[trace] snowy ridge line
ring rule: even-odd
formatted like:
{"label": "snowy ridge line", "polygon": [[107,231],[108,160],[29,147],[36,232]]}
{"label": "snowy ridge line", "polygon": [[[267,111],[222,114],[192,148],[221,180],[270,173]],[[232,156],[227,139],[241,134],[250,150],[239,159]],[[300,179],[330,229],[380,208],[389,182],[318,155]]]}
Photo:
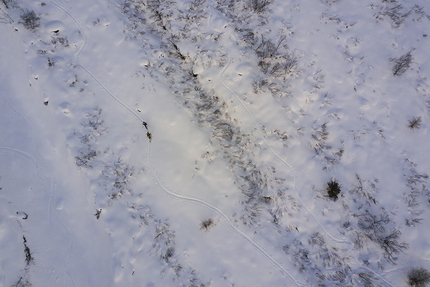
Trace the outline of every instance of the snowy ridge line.
{"label": "snowy ridge line", "polygon": [[[278,155],[268,143],[265,138],[261,132],[259,127],[253,115],[245,105],[238,95],[234,92],[221,80],[220,82],[231,94],[235,96],[235,97],[243,107],[249,115],[253,122],[260,136],[273,155],[277,158],[293,172],[294,182],[294,187],[297,195],[297,186],[296,177],[297,179],[296,170],[290,164]],[[308,214],[310,214],[331,240],[337,243],[344,244],[349,244],[352,242],[338,239],[331,235],[323,226],[311,211],[307,208],[305,204],[301,200],[299,195],[298,199],[301,205],[304,207]],[[230,57],[226,67],[217,78],[221,77],[227,68],[230,63]]]}
{"label": "snowy ridge line", "polygon": [[306,286],[306,284],[299,281],[292,275],[279,263],[269,254],[245,233],[234,225],[229,218],[221,209],[202,200],[197,198],[190,197],[176,193],[167,188],[160,178],[158,177],[157,172],[151,160],[152,156],[152,144],[151,140],[148,144],[148,158],[147,156],[148,165],[150,168],[150,172],[153,178],[160,189],[167,195],[171,197],[179,200],[183,200],[201,205],[210,209],[214,211],[220,215],[234,232],[241,237],[246,241],[259,252],[277,268],[284,276],[289,278],[296,286]]}
{"label": "snowy ridge line", "polygon": [[80,55],[87,43],[87,40],[86,33],[82,26],[76,18],[65,8],[56,2],[52,1],[53,4],[59,8],[71,18],[82,31],[84,38],[84,42],[75,56],[77,60],[77,62],[76,66],[80,67],[97,82],[100,86],[104,90],[120,105],[126,110],[133,114],[135,118],[139,120],[141,122],[143,121],[137,113],[111,92],[109,88],[98,79],[86,66],[81,63],[80,62]]}

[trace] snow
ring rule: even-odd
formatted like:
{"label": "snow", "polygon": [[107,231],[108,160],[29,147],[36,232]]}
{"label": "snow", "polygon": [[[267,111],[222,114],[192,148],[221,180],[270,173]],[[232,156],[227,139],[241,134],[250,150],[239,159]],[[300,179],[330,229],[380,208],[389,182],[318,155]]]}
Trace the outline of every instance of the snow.
{"label": "snow", "polygon": [[[0,286],[406,286],[410,268],[429,268],[430,250],[427,233],[430,196],[428,177],[430,91],[428,58],[430,6],[426,1],[329,1],[168,1],[122,0],[29,2],[10,0],[0,3],[0,129],[2,133],[0,140],[0,250]],[[21,16],[25,11],[35,11],[40,20],[36,29],[25,29]],[[326,196],[330,179],[340,183],[341,191],[336,201]],[[393,66],[410,51],[412,59],[398,75],[394,75]],[[251,3],[268,3],[254,8]]]}
{"label": "snow", "polygon": [[[66,146],[66,141],[52,112],[36,108],[40,103],[40,94],[34,92],[28,84],[28,68],[23,46],[19,37],[9,27],[2,25],[3,44],[1,49],[2,59],[1,89],[3,94],[1,106],[2,112],[1,124],[2,128],[1,160],[4,164],[1,169],[2,207],[2,249],[7,254],[2,260],[2,286],[10,286],[22,277],[30,277],[33,285],[47,284],[51,286],[83,286],[103,284],[107,286],[112,286],[110,271],[112,267],[111,256],[104,251],[110,248],[109,239],[92,215],[93,196],[87,192],[89,188],[87,180],[76,170]],[[25,237],[37,263],[25,272],[23,257],[23,236]]]}

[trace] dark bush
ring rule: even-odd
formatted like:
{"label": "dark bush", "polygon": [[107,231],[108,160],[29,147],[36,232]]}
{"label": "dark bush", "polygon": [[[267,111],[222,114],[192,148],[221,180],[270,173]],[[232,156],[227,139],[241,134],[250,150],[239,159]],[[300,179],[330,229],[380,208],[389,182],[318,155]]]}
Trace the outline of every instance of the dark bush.
{"label": "dark bush", "polygon": [[273,1],[274,0],[249,0],[248,4],[250,9],[254,12],[258,14],[259,14],[263,13],[267,11],[270,5]]}
{"label": "dark bush", "polygon": [[409,119],[409,123],[408,127],[413,130],[415,129],[419,129],[421,125],[422,119],[421,117],[413,117],[410,121]]}
{"label": "dark bush", "polygon": [[329,197],[335,201],[338,199],[338,195],[339,195],[341,191],[339,183],[334,179],[333,179],[327,183],[327,187],[326,190]]}
{"label": "dark bush", "polygon": [[201,229],[204,229],[206,231],[211,228],[214,224],[214,222],[212,218],[208,218],[210,219],[203,220],[200,225]]}
{"label": "dark bush", "polygon": [[427,286],[430,282],[430,272],[423,268],[414,268],[408,272],[408,283],[410,286],[417,287],[423,287]]}

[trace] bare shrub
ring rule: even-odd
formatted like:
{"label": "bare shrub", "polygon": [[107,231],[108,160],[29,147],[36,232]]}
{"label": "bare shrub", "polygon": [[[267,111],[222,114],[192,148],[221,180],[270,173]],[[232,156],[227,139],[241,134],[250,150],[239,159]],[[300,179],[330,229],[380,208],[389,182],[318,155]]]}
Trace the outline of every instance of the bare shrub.
{"label": "bare shrub", "polygon": [[361,272],[357,274],[355,280],[358,284],[360,284],[359,286],[369,287],[380,286],[376,284],[375,283],[374,281],[376,281],[374,275],[371,273],[363,272]]}
{"label": "bare shrub", "polygon": [[393,224],[384,209],[381,214],[373,214],[366,210],[364,214],[356,215],[359,219],[358,222],[358,226],[367,238],[374,242],[378,244],[382,250],[384,256],[390,263],[395,264],[398,258],[396,255],[402,252],[408,248],[408,244],[404,242],[399,242],[401,232],[393,226],[388,233],[386,228]]}
{"label": "bare shrub", "polygon": [[126,193],[131,193],[132,191],[128,184],[131,177],[134,171],[134,167],[130,167],[129,164],[123,162],[121,158],[118,158],[116,161],[109,165],[106,165],[102,172],[105,178],[110,181],[110,189],[113,191],[109,198],[115,199],[122,196]]}
{"label": "bare shrub", "polygon": [[376,215],[371,213],[367,210],[366,210],[364,214],[357,215],[359,219],[358,222],[358,226],[371,240],[375,239],[385,232],[385,226],[391,221],[385,211],[381,214]]}
{"label": "bare shrub", "polygon": [[422,118],[420,117],[413,117],[409,122],[408,127],[413,130],[415,129],[419,129],[421,126]]}
{"label": "bare shrub", "polygon": [[262,92],[265,87],[267,87],[268,83],[268,81],[269,80],[260,78],[256,80],[254,78],[253,83],[253,92],[256,94],[258,94]]}
{"label": "bare shrub", "polygon": [[401,4],[397,4],[396,1],[390,1],[390,4],[386,7],[381,10],[376,16],[377,19],[382,19],[384,16],[389,18],[392,22],[392,27],[394,28],[398,28],[406,19],[411,13],[414,10],[412,9],[406,12],[404,6]]}
{"label": "bare shrub", "polygon": [[0,24],[10,24],[14,22],[7,12],[8,11],[5,11],[1,6],[0,8]]}
{"label": "bare shrub", "polygon": [[84,146],[79,152],[79,155],[75,156],[75,161],[78,166],[85,166],[90,167],[92,163],[98,154],[93,146],[97,143],[97,138],[101,136],[106,130],[104,126],[104,121],[101,117],[102,109],[97,106],[95,106],[92,112],[87,113],[85,120],[80,123],[84,128],[83,134],[79,137],[80,141]]}
{"label": "bare shrub", "polygon": [[20,279],[13,285],[10,286],[12,287],[31,287],[32,285],[29,281],[27,277],[28,275],[24,276],[26,277],[20,277]]}
{"label": "bare shrub", "polygon": [[65,47],[67,47],[69,46],[69,42],[67,37],[63,37],[56,35],[51,37],[51,42],[53,45],[57,45],[57,44],[61,45]]}
{"label": "bare shrub", "polygon": [[262,59],[266,59],[278,56],[280,52],[280,49],[286,39],[286,35],[282,35],[279,39],[277,43],[272,42],[271,40],[266,40],[262,35],[261,42],[256,48],[255,51],[258,57]]}
{"label": "bare shrub", "polygon": [[267,12],[269,8],[270,4],[272,4],[273,0],[249,0],[248,3],[248,8],[252,10],[254,12],[258,14],[261,14]]}
{"label": "bare shrub", "polygon": [[25,26],[24,27],[30,30],[33,30],[39,27],[40,25],[40,17],[32,10],[24,9],[21,14],[20,17],[22,21],[21,23]]}
{"label": "bare shrub", "polygon": [[292,254],[294,262],[294,265],[298,268],[300,272],[306,272],[309,274],[312,273],[307,271],[311,270],[314,271],[315,266],[312,264],[309,250],[305,248],[305,247],[300,241],[296,240],[294,240],[291,245],[286,245],[282,247],[283,251],[287,254]]}
{"label": "bare shrub", "polygon": [[403,242],[399,242],[398,240],[400,237],[401,233],[400,231],[396,229],[392,229],[389,233],[388,235],[378,238],[378,242],[384,253],[384,257],[394,265],[398,258],[396,255],[402,252],[406,249],[408,248],[408,244]]}
{"label": "bare shrub", "polygon": [[315,126],[311,135],[310,143],[310,147],[315,151],[316,155],[315,157],[319,158],[322,164],[324,165],[323,170],[331,169],[334,165],[339,163],[342,157],[344,152],[343,143],[344,142],[340,141],[342,146],[338,148],[334,149],[328,142],[329,138],[329,134],[327,126],[328,122],[323,123],[321,125],[315,122]]}
{"label": "bare shrub", "polygon": [[407,52],[407,53],[403,55],[398,58],[391,58],[390,61],[394,64],[392,68],[393,75],[395,76],[399,76],[405,73],[409,68],[412,62],[413,58],[411,52]]}
{"label": "bare shrub", "polygon": [[171,25],[170,20],[172,16],[172,14],[171,7],[175,4],[173,1],[167,0],[148,0],[146,6],[147,8],[150,12],[150,17],[149,17],[157,26],[162,28],[162,30],[154,31],[163,34],[167,31],[170,30]]}
{"label": "bare shrub", "polygon": [[413,287],[423,287],[427,286],[430,282],[430,272],[423,268],[412,268],[408,273],[408,284]]}
{"label": "bare shrub", "polygon": [[79,155],[77,156],[75,156],[75,163],[79,166],[89,166],[91,162],[95,159],[97,155],[97,151],[91,148],[91,146],[88,146],[88,149],[79,151]]}
{"label": "bare shrub", "polygon": [[366,205],[369,206],[372,204],[377,204],[376,198],[374,196],[378,191],[376,187],[376,183],[378,183],[378,180],[376,179],[372,181],[364,180],[357,174],[356,173],[357,184],[353,186],[353,188],[348,192],[354,196],[353,200],[356,201],[360,199],[364,200]]}
{"label": "bare shrub", "polygon": [[15,0],[1,0],[1,4],[2,2],[7,10],[8,9],[14,7],[16,5]]}
{"label": "bare shrub", "polygon": [[153,244],[152,249],[159,255],[160,259],[166,263],[170,262],[176,258],[175,249],[175,241],[174,243],[175,235],[175,231],[170,230],[170,225],[167,219],[163,222],[160,220],[156,220],[155,235]]}
{"label": "bare shrub", "polygon": [[331,5],[339,2],[341,0],[321,0],[321,2],[327,4]]}
{"label": "bare shrub", "polygon": [[205,229],[203,230],[208,231],[213,225],[214,227],[214,222],[212,218],[208,218],[210,219],[203,220],[200,225],[201,229]]}
{"label": "bare shrub", "polygon": [[406,225],[412,227],[418,225],[423,220],[421,215],[424,211],[421,205],[424,200],[424,196],[428,191],[427,185],[427,181],[429,177],[427,173],[420,173],[417,169],[417,164],[413,162],[408,159],[405,160],[404,174],[406,181],[406,186],[409,190],[403,196],[403,198],[408,207],[408,214],[405,219]]}

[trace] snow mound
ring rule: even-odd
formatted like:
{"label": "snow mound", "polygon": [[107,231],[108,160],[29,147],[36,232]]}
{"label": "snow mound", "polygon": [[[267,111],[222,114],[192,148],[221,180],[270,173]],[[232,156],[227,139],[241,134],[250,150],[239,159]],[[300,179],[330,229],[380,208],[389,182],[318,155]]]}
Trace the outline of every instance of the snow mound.
{"label": "snow mound", "polygon": [[49,22],[45,24],[45,29],[51,32],[59,33],[57,32],[64,30],[65,25],[64,24],[62,21],[56,20],[52,20],[54,21],[49,21]]}

